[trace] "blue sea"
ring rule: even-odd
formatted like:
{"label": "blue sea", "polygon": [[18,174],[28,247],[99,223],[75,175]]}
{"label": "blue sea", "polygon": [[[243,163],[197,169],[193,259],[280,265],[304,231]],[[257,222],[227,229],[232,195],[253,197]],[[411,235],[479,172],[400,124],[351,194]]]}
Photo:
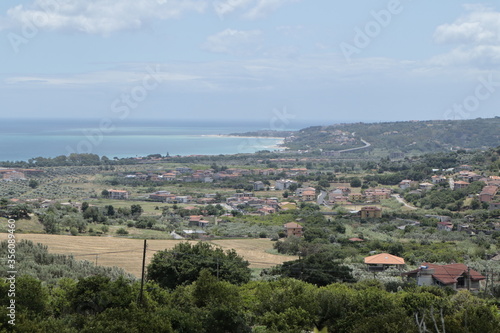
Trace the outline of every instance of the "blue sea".
{"label": "blue sea", "polygon": [[[53,157],[75,153],[91,153],[110,158],[139,157],[151,154],[172,155],[209,155],[251,153],[261,150],[278,150],[277,145],[283,140],[275,138],[251,138],[226,136],[231,133],[241,133],[258,130],[269,129],[269,125],[264,122],[252,121],[242,121],[160,120],[122,121],[107,119],[0,119],[0,161],[26,161],[31,158],[42,157]],[[302,124],[293,123],[293,128],[279,127],[283,130],[297,130],[310,125]]]}

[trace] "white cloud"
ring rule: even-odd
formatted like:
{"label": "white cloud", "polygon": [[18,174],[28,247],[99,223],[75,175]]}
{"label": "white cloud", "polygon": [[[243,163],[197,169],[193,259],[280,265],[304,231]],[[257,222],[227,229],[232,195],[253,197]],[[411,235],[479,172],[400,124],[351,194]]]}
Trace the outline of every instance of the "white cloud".
{"label": "white cloud", "polygon": [[221,0],[213,2],[214,9],[219,16],[223,16],[238,11],[243,11],[242,15],[246,18],[251,20],[260,18],[264,17],[268,15],[272,12],[289,3],[297,2],[301,0]]}
{"label": "white cloud", "polygon": [[161,20],[175,18],[185,12],[192,11],[202,12],[207,4],[206,0],[122,0],[118,1],[108,0],[35,0],[31,5],[19,5],[9,9],[6,17],[0,19],[0,29],[9,27],[31,25],[39,29],[77,31],[92,34],[108,35],[114,32],[122,30],[137,29],[141,27],[148,21],[157,19]]}
{"label": "white cloud", "polygon": [[286,4],[299,1],[297,0],[258,0],[257,4],[254,7],[244,14],[245,17],[251,19],[255,19],[263,17],[276,10],[282,6]]}
{"label": "white cloud", "polygon": [[469,13],[459,18],[454,22],[450,24],[444,24],[438,27],[435,32],[434,37],[435,42],[442,44],[457,44],[456,48],[446,54],[440,55],[434,58],[432,61],[439,65],[458,65],[469,64],[481,66],[486,66],[496,64],[500,64],[500,57],[498,53],[500,46],[500,12],[497,12],[490,8],[478,5],[469,5],[464,7]]}
{"label": "white cloud", "polygon": [[[135,84],[140,84],[149,74],[146,68],[151,65],[143,64],[140,66],[134,65],[130,65],[120,70],[111,70],[69,75],[37,75],[15,76],[6,78],[4,82],[9,85],[22,84],[31,84],[49,86],[80,86],[78,87],[106,85],[119,86],[127,86]],[[195,81],[201,77],[187,73],[180,73],[168,70],[160,70],[154,75],[160,82],[174,82],[179,83],[185,81]]]}
{"label": "white cloud", "polygon": [[254,0],[225,0],[223,1],[217,1],[213,3],[213,5],[214,9],[219,16],[223,16],[231,13],[235,11],[246,7],[250,4],[254,2]]}
{"label": "white cloud", "polygon": [[244,55],[255,54],[261,47],[261,40],[262,32],[259,30],[250,30],[246,31],[227,29],[214,35],[208,37],[206,41],[202,46],[202,48],[208,51],[216,53],[224,53],[240,55]]}

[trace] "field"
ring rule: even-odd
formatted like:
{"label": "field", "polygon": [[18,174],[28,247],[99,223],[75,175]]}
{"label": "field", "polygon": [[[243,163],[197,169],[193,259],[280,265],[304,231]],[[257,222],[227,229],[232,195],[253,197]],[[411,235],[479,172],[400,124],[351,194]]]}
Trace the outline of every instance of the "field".
{"label": "field", "polygon": [[[67,255],[73,254],[75,259],[88,260],[104,266],[118,266],[137,277],[141,277],[141,270],[143,247],[143,240],[113,237],[66,236],[62,235],[34,234],[16,234],[17,240],[23,239],[30,240],[36,243],[41,243],[48,246],[48,252]],[[276,255],[265,252],[271,249],[273,244],[269,239],[231,239],[229,240],[217,240],[210,242],[225,249],[235,249],[237,253],[249,261],[251,268],[267,268],[280,264],[285,261],[297,259],[297,257],[291,256]],[[147,262],[148,264],[156,251],[172,248],[181,241],[175,240],[147,240]]]}

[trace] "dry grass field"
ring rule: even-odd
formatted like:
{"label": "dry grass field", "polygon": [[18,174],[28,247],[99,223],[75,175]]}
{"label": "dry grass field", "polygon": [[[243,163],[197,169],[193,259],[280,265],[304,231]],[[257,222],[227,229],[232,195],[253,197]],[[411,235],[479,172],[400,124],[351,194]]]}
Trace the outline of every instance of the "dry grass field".
{"label": "dry grass field", "polygon": [[[141,271],[143,244],[143,240],[113,237],[70,236],[60,235],[36,234],[16,234],[17,239],[23,239],[30,240],[36,243],[41,243],[48,246],[49,252],[59,254],[74,255],[75,259],[84,260],[88,260],[104,266],[117,266],[140,278]],[[251,268],[268,268],[287,261],[297,259],[297,257],[291,256],[276,255],[265,252],[272,248],[273,243],[267,239],[236,239],[234,240],[217,240],[210,242],[225,249],[235,249],[237,253],[249,261]],[[147,255],[147,264],[149,262],[156,251],[173,248],[177,243],[182,242],[177,240],[148,240]]]}

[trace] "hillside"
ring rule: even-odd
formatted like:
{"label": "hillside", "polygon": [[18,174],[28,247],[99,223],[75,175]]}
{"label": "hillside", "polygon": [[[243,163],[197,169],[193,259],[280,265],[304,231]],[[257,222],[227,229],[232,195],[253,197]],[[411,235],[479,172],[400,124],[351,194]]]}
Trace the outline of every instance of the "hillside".
{"label": "hillside", "polygon": [[360,140],[361,138],[371,143],[373,148],[386,149],[392,152],[406,152],[419,153],[441,151],[453,149],[479,149],[498,146],[500,142],[500,117],[486,119],[427,121],[416,121],[394,122],[340,124],[328,126],[316,126],[302,129],[287,139],[286,146],[293,150],[306,149],[341,150],[365,145]]}

